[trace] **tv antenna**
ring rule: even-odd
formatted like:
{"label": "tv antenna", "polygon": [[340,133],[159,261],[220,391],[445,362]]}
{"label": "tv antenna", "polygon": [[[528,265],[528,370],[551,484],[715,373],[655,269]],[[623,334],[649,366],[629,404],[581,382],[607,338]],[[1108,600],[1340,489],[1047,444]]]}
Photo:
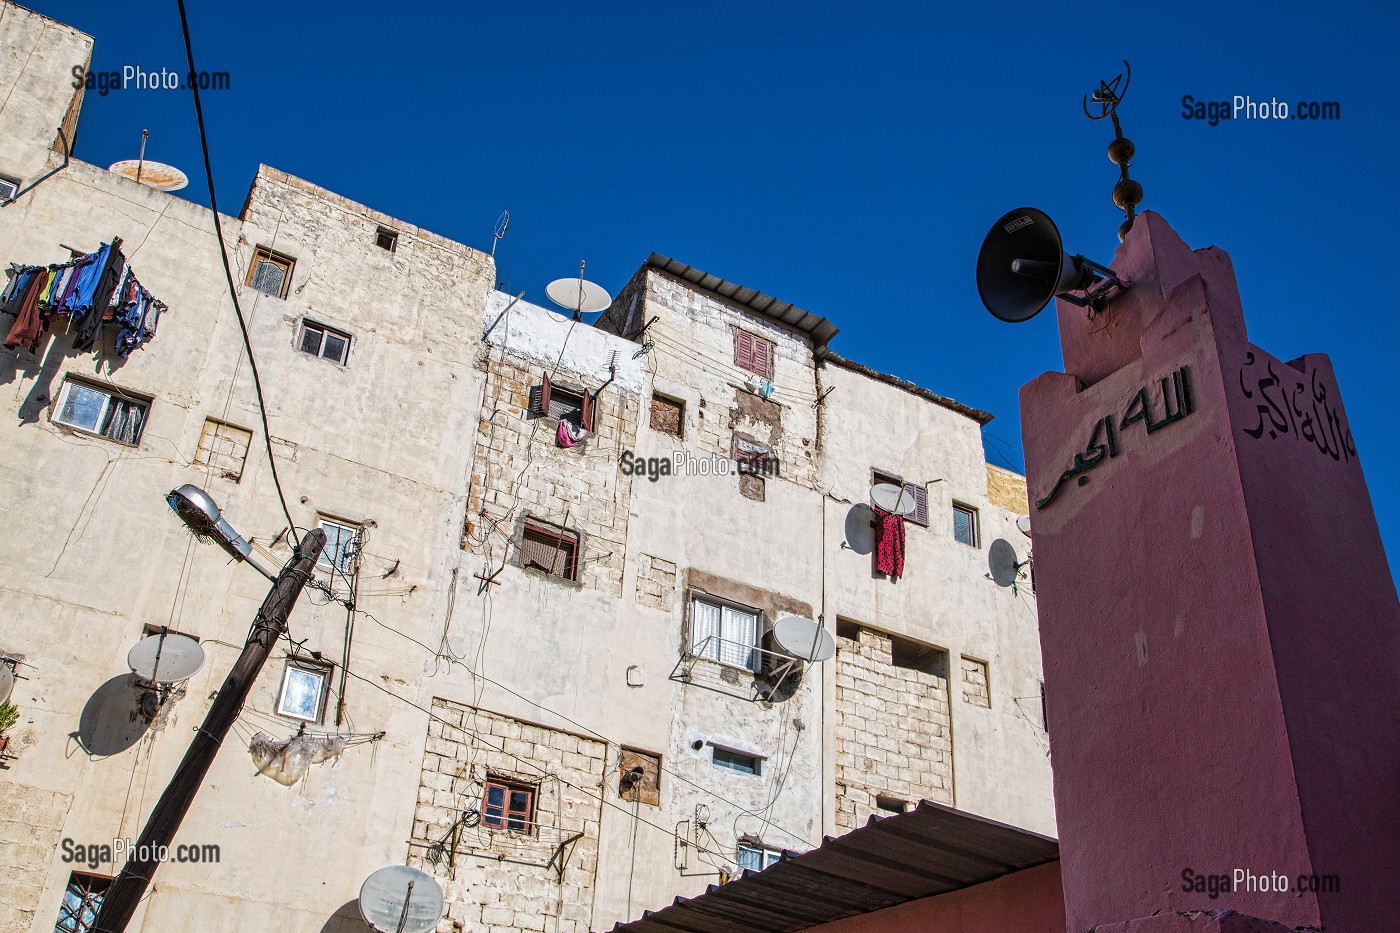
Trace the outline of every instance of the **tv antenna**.
{"label": "tv antenna", "polygon": [[556,304],[572,312],[574,320],[580,320],[582,314],[602,312],[613,302],[611,296],[600,286],[584,278],[585,261],[581,261],[577,278],[558,279],[550,283],[546,288],[546,294]]}
{"label": "tv antenna", "polygon": [[442,889],[430,875],[408,866],[393,865],[378,870],[369,876],[362,886],[358,899],[359,911],[366,924],[379,933],[430,933],[437,928],[444,911],[444,897]]}
{"label": "tv antenna", "polygon": [[493,229],[493,241],[491,253],[491,257],[494,258],[498,244],[504,237],[510,225],[510,216],[508,211],[503,210],[497,220]]}
{"label": "tv antenna", "polygon": [[109,171],[161,191],[172,192],[185,188],[188,184],[188,177],[178,168],[158,162],[147,162],[144,157],[149,131],[143,128],[139,158],[135,160],[128,160],[116,162],[109,167]]}
{"label": "tv antenna", "polygon": [[1108,146],[1108,155],[1111,161],[1120,166],[1120,179],[1112,191],[1112,199],[1115,205],[1127,215],[1118,232],[1119,241],[1123,241],[1134,223],[1136,208],[1143,198],[1143,186],[1129,178],[1129,168],[1136,151],[1133,142],[1123,135],[1116,109],[1126,95],[1131,78],[1130,64],[1124,59],[1125,71],[1109,82],[1100,81],[1099,86],[1083,97],[1084,114],[1091,120],[1111,119],[1116,138]]}

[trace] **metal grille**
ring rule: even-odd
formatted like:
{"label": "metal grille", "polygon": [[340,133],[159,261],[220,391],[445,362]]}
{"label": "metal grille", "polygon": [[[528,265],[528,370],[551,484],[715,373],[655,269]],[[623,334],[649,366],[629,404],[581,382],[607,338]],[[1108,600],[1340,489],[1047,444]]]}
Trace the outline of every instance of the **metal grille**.
{"label": "metal grille", "polygon": [[278,263],[270,260],[260,260],[257,264],[251,285],[256,289],[270,295],[277,296],[281,295],[282,282],[286,271],[284,267]]}
{"label": "metal grille", "polygon": [[577,579],[575,558],[576,542],[564,536],[528,526],[524,530],[520,547],[521,565],[526,568],[532,568],[570,580]]}
{"label": "metal grille", "polygon": [[92,930],[104,896],[111,883],[111,878],[73,873],[70,878],[60,909],[59,917],[54,929],[56,933],[85,933]]}

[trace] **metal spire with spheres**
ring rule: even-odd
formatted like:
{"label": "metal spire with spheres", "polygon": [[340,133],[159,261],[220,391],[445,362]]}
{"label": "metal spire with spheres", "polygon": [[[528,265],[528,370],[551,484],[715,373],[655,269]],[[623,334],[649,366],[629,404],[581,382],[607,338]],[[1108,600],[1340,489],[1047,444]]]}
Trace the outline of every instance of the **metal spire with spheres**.
{"label": "metal spire with spheres", "polygon": [[[1126,214],[1126,219],[1118,230],[1119,241],[1123,241],[1134,223],[1137,205],[1141,203],[1144,193],[1141,184],[1129,178],[1129,168],[1136,149],[1131,140],[1124,136],[1117,114],[1117,108],[1125,96],[1131,79],[1131,67],[1125,58],[1125,71],[1109,82],[1100,81],[1099,87],[1083,97],[1084,114],[1091,120],[1111,119],[1116,136],[1107,149],[1109,160],[1120,166],[1120,179],[1112,191],[1112,198],[1115,205]],[[1091,112],[1091,105],[1098,109],[1097,113]]]}

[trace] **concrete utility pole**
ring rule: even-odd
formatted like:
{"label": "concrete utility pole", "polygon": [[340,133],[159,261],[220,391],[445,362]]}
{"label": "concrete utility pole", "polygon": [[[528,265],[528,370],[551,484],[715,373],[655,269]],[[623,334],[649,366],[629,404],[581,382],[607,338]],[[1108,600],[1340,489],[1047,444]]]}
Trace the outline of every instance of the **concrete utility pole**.
{"label": "concrete utility pole", "polygon": [[170,845],[224,739],[239,714],[252,685],[275,644],[287,629],[287,620],[327,541],[324,531],[313,528],[302,539],[292,559],[275,578],[274,585],[260,609],[242,653],[225,680],[182,761],[154,809],[128,861],[106,893],[93,927],[94,933],[124,933],[159,864],[155,853]]}

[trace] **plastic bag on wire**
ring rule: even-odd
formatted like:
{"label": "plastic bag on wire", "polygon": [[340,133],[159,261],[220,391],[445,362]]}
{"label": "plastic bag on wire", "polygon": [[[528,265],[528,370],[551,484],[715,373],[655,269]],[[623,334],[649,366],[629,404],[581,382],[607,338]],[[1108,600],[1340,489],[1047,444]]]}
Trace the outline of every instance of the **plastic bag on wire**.
{"label": "plastic bag on wire", "polygon": [[302,734],[280,741],[275,740],[260,731],[251,740],[249,750],[258,772],[273,779],[286,786],[290,786],[303,778],[311,765],[339,757],[346,747],[346,737],[339,735],[312,735]]}

